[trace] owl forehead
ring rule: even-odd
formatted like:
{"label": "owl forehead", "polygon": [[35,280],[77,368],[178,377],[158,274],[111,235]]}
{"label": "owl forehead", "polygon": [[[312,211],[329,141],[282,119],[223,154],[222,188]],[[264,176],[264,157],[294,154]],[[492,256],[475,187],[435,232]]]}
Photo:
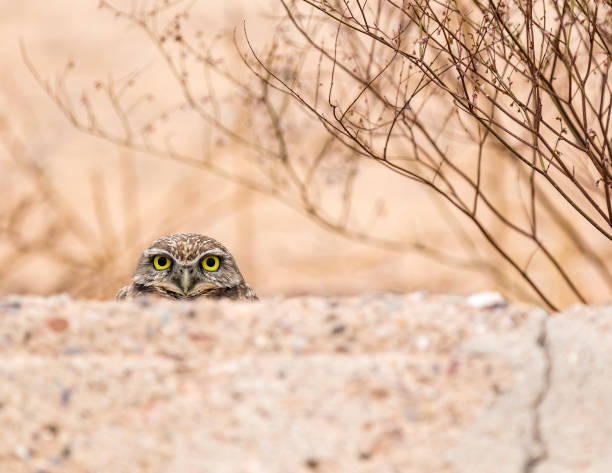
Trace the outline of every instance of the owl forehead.
{"label": "owl forehead", "polygon": [[181,261],[190,261],[196,258],[204,252],[213,249],[219,249],[226,253],[228,252],[221,244],[214,239],[200,234],[175,234],[160,238],[151,245],[150,249],[157,249],[166,251],[175,259]]}

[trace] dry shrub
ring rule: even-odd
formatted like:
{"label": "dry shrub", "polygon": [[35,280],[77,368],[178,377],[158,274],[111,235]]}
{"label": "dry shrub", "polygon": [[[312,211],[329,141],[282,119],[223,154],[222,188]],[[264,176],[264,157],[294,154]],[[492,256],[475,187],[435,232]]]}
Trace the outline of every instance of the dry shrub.
{"label": "dry shrub", "polygon": [[[554,274],[574,298],[584,303],[593,283],[612,287],[609,259],[590,243],[596,239],[605,242],[608,256],[612,227],[610,116],[612,112],[612,91],[610,77],[612,36],[610,4],[599,2],[518,2],[390,1],[367,2],[331,1],[281,1],[292,29],[277,43],[294,44],[294,57],[318,63],[311,78],[300,72],[288,73],[287,57],[264,57],[248,43],[253,71],[265,83],[287,95],[356,156],[372,159],[391,171],[430,188],[479,231],[489,245],[512,268],[549,308],[556,308],[555,296],[538,272]],[[578,264],[594,269],[587,278],[561,255],[563,245],[572,245]],[[495,175],[515,170],[513,196]],[[517,213],[506,205],[514,200],[523,209]],[[467,146],[468,153],[457,153],[457,142]],[[529,267],[537,254],[539,267],[534,271]]]}

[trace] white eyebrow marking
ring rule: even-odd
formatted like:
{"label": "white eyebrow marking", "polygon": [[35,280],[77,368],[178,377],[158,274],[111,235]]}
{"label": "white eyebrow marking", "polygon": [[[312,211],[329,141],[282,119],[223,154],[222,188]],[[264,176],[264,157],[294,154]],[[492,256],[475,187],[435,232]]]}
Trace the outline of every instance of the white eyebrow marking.
{"label": "white eyebrow marking", "polygon": [[222,250],[217,248],[212,248],[214,249],[207,250],[201,253],[196,257],[190,261],[178,260],[181,264],[190,265],[196,263],[203,258],[208,255],[213,255],[225,258],[229,258],[228,254]]}
{"label": "white eyebrow marking", "polygon": [[162,254],[167,256],[174,261],[175,259],[170,252],[167,251],[162,249],[156,248],[151,248],[153,249],[148,249],[144,252],[144,256],[148,256],[147,257],[156,255],[160,255]]}
{"label": "white eyebrow marking", "polygon": [[198,258],[208,255],[227,256],[227,253],[222,250],[218,248],[212,248],[214,249],[207,250],[201,253],[198,257]]}

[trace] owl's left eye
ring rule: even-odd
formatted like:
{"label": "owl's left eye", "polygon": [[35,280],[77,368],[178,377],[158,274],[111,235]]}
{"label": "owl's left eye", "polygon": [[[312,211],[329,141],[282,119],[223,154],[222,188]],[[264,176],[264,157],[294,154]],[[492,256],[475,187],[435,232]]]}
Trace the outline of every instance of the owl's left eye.
{"label": "owl's left eye", "polygon": [[172,262],[171,259],[165,256],[161,255],[158,255],[154,257],[153,262],[154,268],[161,271],[162,270],[167,269],[171,266]]}
{"label": "owl's left eye", "polygon": [[219,257],[210,255],[212,256],[205,256],[201,263],[203,268],[203,269],[210,272],[215,271],[219,268],[220,264],[220,260]]}

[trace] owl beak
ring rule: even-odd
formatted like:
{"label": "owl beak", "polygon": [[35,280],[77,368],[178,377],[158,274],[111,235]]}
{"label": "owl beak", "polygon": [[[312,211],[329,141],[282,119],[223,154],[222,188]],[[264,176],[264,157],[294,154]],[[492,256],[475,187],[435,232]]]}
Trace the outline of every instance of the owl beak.
{"label": "owl beak", "polygon": [[192,286],[191,273],[189,269],[184,269],[182,273],[181,284],[182,289],[184,294],[188,293]]}

